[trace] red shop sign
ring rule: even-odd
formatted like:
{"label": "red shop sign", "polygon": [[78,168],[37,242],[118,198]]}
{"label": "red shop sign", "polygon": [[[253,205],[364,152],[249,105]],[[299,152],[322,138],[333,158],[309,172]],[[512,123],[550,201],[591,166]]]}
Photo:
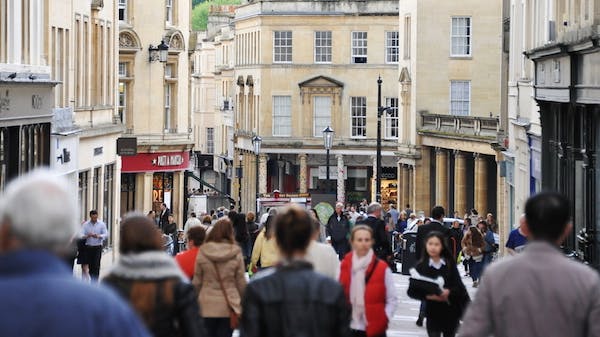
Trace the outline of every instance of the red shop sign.
{"label": "red shop sign", "polygon": [[121,157],[122,161],[122,167],[121,171],[130,173],[141,172],[157,172],[180,171],[185,170],[189,167],[190,161],[189,152],[162,152],[160,153],[139,153],[134,156]]}

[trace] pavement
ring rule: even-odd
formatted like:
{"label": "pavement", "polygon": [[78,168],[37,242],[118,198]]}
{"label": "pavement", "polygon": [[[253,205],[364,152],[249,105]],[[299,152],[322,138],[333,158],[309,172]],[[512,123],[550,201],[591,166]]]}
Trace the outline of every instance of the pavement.
{"label": "pavement", "polygon": [[[419,312],[420,302],[412,299],[406,295],[409,282],[409,277],[406,275],[394,274],[395,289],[398,296],[398,306],[394,316],[390,323],[387,333],[387,337],[427,337],[427,333],[425,327],[418,327],[415,323]],[[101,262],[101,278],[108,273],[113,263],[113,250],[104,250]],[[463,277],[463,282],[469,292],[472,300],[475,297],[476,289],[472,287],[472,283],[471,279],[467,277]],[[74,274],[77,278],[81,276],[81,269],[77,264],[74,270]],[[465,273],[462,265],[459,265],[459,271],[463,276]],[[239,333],[235,331],[232,337],[238,337]],[[398,265],[398,270],[401,270],[400,265]]]}

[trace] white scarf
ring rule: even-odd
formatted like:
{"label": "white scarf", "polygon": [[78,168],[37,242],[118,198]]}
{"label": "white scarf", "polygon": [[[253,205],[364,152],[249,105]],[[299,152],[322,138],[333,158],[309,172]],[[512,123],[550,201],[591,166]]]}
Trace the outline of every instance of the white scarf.
{"label": "white scarf", "polygon": [[352,265],[350,289],[350,301],[352,305],[352,322],[364,322],[366,326],[365,305],[365,290],[366,286],[365,282],[366,272],[373,258],[374,254],[373,250],[371,248],[366,255],[362,257],[357,256],[354,251],[352,255]]}

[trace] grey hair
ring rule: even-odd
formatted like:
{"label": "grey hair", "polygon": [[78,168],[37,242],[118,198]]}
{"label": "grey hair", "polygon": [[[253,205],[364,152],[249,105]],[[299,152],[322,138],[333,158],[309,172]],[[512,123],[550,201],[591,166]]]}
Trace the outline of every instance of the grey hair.
{"label": "grey hair", "polygon": [[9,184],[0,199],[0,226],[8,225],[12,235],[22,243],[25,248],[47,250],[54,252],[63,252],[67,250],[70,242],[78,230],[77,216],[76,195],[74,188],[70,190],[68,182],[57,174],[45,169],[40,169],[20,177]]}
{"label": "grey hair", "polygon": [[368,205],[367,210],[367,214],[372,214],[379,210],[383,209],[382,208],[381,204],[376,202],[372,202],[372,203]]}
{"label": "grey hair", "polygon": [[344,204],[340,202],[339,202],[337,203],[336,203],[335,207],[338,208],[344,208]]}

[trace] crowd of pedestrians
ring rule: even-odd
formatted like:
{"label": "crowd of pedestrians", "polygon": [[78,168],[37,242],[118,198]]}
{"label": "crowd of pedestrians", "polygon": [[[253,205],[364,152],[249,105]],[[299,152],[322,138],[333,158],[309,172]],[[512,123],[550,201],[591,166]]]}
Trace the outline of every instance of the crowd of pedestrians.
{"label": "crowd of pedestrians", "polygon": [[[557,248],[571,231],[569,203],[563,196],[549,192],[536,195],[528,201],[518,227],[507,237],[506,250],[511,257],[492,263],[498,256],[497,223],[491,214],[482,219],[474,209],[462,219],[455,217],[448,220],[442,207],[435,206],[428,217],[417,216],[408,206],[399,212],[394,206],[386,212],[380,204],[362,202],[357,206],[337,204],[334,212],[323,224],[316,214],[294,205],[269,210],[258,219],[255,213],[242,214],[222,208],[208,214],[191,215],[180,231],[170,210],[163,203],[159,214],[128,214],[120,221],[119,258],[97,285],[103,244],[109,233],[95,210],[83,225],[77,226],[75,199],[62,180],[49,171],[37,171],[11,182],[0,199],[0,320],[0,336],[194,336],[231,337],[236,328],[242,337],[328,336],[339,337],[385,337],[399,303],[398,290],[394,284],[395,254],[408,254],[393,247],[401,235],[416,235],[417,261],[410,272],[407,295],[422,302],[417,325],[425,325],[429,336],[571,336],[600,336],[600,278],[596,272],[565,257]],[[174,258],[166,252],[166,237],[173,238],[179,232],[185,233],[185,241]],[[476,296],[470,299],[458,267],[462,261],[478,290]],[[90,280],[78,281],[72,275],[75,250],[79,251],[77,260],[89,273]]]}

